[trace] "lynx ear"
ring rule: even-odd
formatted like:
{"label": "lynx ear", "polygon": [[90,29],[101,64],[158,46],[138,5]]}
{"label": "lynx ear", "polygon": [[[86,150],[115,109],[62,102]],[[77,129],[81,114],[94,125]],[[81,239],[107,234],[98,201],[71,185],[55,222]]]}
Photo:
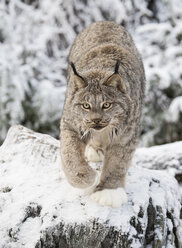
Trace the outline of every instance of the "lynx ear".
{"label": "lynx ear", "polygon": [[126,90],[123,79],[122,78],[118,73],[114,73],[114,74],[110,76],[104,84],[104,85],[114,87],[121,91],[122,93],[126,93]]}
{"label": "lynx ear", "polygon": [[104,85],[109,86],[115,87],[116,88],[122,92],[123,93],[127,92],[126,91],[125,85],[123,80],[118,71],[119,69],[120,62],[118,59],[115,65],[115,69],[114,72],[107,80],[104,84]]}
{"label": "lynx ear", "polygon": [[73,87],[74,92],[78,90],[87,86],[87,83],[80,77],[76,75],[73,75],[72,79]]}
{"label": "lynx ear", "polygon": [[75,66],[71,61],[71,66],[73,70],[74,74],[72,78],[73,88],[74,92],[81,88],[83,88],[87,86],[87,84],[83,78],[83,77],[78,74],[76,70]]}

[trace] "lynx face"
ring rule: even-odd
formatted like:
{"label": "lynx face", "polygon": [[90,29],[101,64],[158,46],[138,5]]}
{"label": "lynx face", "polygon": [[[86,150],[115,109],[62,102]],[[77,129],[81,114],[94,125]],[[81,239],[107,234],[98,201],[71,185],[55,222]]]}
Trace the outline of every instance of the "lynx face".
{"label": "lynx face", "polygon": [[115,73],[107,78],[102,79],[99,75],[94,75],[94,79],[86,79],[77,74],[73,76],[72,82],[73,86],[73,99],[70,106],[72,110],[75,117],[80,125],[79,127],[81,135],[85,135],[89,132],[96,131],[101,132],[106,128],[109,130],[113,129],[116,134],[122,127],[126,122],[130,111],[131,105],[131,100],[126,93],[124,83],[122,79],[119,74]]}

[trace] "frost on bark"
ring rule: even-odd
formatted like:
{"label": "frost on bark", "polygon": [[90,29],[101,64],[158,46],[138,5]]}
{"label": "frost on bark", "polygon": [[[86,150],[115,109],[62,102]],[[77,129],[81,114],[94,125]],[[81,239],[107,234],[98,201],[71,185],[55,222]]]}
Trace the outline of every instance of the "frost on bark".
{"label": "frost on bark", "polygon": [[138,152],[137,162],[138,166],[133,166],[129,171],[127,181],[126,190],[128,197],[128,203],[119,208],[101,207],[90,201],[88,195],[84,195],[82,191],[72,188],[67,182],[61,169],[59,141],[56,140],[47,135],[36,133],[28,129],[21,126],[15,126],[10,129],[4,143],[0,148],[0,247],[38,247],[83,248],[134,247],[134,248],[149,247],[159,248],[166,247],[180,247],[181,243],[180,208],[181,210],[179,186],[174,178],[164,171],[160,171],[142,168],[144,161],[142,153]]}

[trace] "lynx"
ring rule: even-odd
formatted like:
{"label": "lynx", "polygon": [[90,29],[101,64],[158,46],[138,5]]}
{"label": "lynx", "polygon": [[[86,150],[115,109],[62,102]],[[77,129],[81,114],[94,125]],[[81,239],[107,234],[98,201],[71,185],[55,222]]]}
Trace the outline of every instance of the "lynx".
{"label": "lynx", "polygon": [[[121,26],[113,22],[104,21],[93,23],[81,32],[76,38],[71,48],[68,60],[68,75],[67,79],[68,83],[64,107],[61,120],[60,129],[61,151],[62,167],[69,183],[75,187],[82,188],[95,187],[91,195],[91,199],[99,204],[114,207],[119,207],[127,201],[127,197],[125,191],[125,179],[132,157],[137,145],[140,132],[140,123],[145,87],[145,75],[142,61],[140,56],[129,33]],[[103,165],[100,177],[99,179],[97,173],[90,165],[87,160],[94,161],[98,161],[103,158]]]}

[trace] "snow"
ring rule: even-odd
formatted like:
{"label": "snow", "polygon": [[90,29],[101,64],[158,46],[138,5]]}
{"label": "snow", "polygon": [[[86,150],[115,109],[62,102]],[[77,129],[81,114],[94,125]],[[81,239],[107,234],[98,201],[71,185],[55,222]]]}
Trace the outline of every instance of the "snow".
{"label": "snow", "polygon": [[[42,124],[46,123],[47,119],[49,119],[53,121],[58,119],[60,118],[61,108],[63,104],[64,100],[65,90],[66,92],[66,87],[54,87],[51,82],[47,80],[43,80],[39,85],[38,88],[38,92],[41,92],[41,95],[36,94],[34,100],[36,104],[39,109],[40,124]],[[46,116],[45,113],[45,108],[46,110]]]}
{"label": "snow", "polygon": [[134,161],[137,165],[141,163],[142,167],[159,170],[165,170],[174,177],[175,173],[178,174],[182,173],[182,166],[181,162],[182,152],[181,146],[182,148],[182,142],[180,141],[181,142],[176,142],[159,146],[156,146],[148,148],[140,148],[136,150],[134,157]]}
{"label": "snow", "polygon": [[[71,187],[68,183],[61,169],[59,142],[49,136],[35,133],[20,126],[17,126],[10,129],[5,142],[0,148],[0,224],[0,245],[10,245],[10,247],[34,247],[40,237],[42,232],[47,228],[53,226],[62,221],[65,223],[85,223],[94,218],[98,219],[100,223],[107,223],[117,228],[121,228],[123,233],[129,233],[132,238],[136,230],[129,224],[131,216],[135,216],[137,220],[140,209],[144,210],[143,227],[147,222],[147,205],[151,196],[154,206],[160,206],[164,209],[173,210],[175,216],[179,216],[180,204],[180,195],[177,183],[167,172],[152,170],[146,169],[136,165],[130,168],[127,179],[126,190],[128,201],[121,208],[101,207],[91,201],[90,196],[86,194],[81,190]],[[34,217],[27,215],[27,208],[37,213]],[[135,247],[140,247],[140,245],[136,239]],[[13,242],[17,236],[17,243]],[[141,154],[137,156],[144,156],[140,149]],[[158,151],[160,154],[160,147],[158,147]],[[178,223],[179,219],[174,220]]]}
{"label": "snow", "polygon": [[[58,0],[22,1],[18,0],[12,1],[1,0],[0,6],[0,142],[5,138],[8,128],[12,125],[24,122],[24,117],[29,118],[26,122],[27,126],[35,130],[40,130],[44,125],[50,127],[44,130],[50,134],[59,137],[59,125],[54,123],[59,121],[64,100],[66,80],[67,57],[72,43],[77,33],[92,22],[102,20],[111,20],[124,24],[130,32],[143,58],[146,73],[147,83],[146,100],[144,112],[143,127],[144,131],[143,144],[148,145],[164,120],[173,123],[178,122],[182,112],[182,76],[181,72],[182,60],[181,44],[182,40],[182,0],[166,1],[154,1],[154,9],[148,7],[149,1],[116,0],[114,4],[112,0],[85,1],[73,0],[66,1]],[[7,234],[13,229],[12,237],[20,237],[21,242],[20,246],[33,247],[40,234],[41,230],[60,221],[63,215],[65,221],[85,221],[85,217],[90,218],[97,216],[102,221],[109,219],[111,224],[119,227],[122,223],[123,231],[128,231],[129,216],[138,214],[140,207],[146,208],[149,196],[158,204],[172,209],[176,204],[172,193],[176,186],[174,182],[169,175],[174,176],[178,173],[182,173],[181,158],[182,143],[177,143],[156,147],[138,149],[135,156],[136,166],[130,169],[126,189],[129,201],[120,209],[100,208],[79,191],[68,185],[61,171],[60,165],[59,152],[53,148],[40,150],[35,144],[35,150],[29,152],[30,144],[21,142],[16,146],[10,140],[0,148],[0,224],[0,242],[12,242]],[[35,209],[37,205],[43,206],[41,212],[41,217],[29,218],[21,225],[28,205]],[[59,143],[47,136],[35,135],[31,132],[32,141],[39,139],[46,146],[47,142],[59,148]],[[23,107],[24,102],[34,111],[36,118],[25,117],[30,110]],[[152,176],[147,169],[166,170],[166,172],[152,170]],[[150,192],[149,181],[155,178]],[[36,155],[36,160],[30,162],[30,157]],[[169,97],[165,92],[167,90],[174,95]],[[160,189],[159,187],[156,180],[160,180]],[[28,228],[33,225],[35,230]],[[182,187],[179,192],[182,196]],[[55,220],[52,215],[58,216]],[[97,164],[91,164],[97,168]],[[147,168],[141,170],[141,166]],[[140,247],[139,243],[134,247]],[[136,230],[132,229],[131,234]]]}
{"label": "snow", "polygon": [[[22,123],[35,130],[44,131],[56,137],[59,135],[58,126],[54,127],[51,123],[52,118],[57,124],[60,118],[63,105],[66,81],[67,58],[70,47],[77,33],[94,21],[107,20],[111,20],[120,24],[124,24],[131,33],[134,40],[143,58],[146,73],[147,83],[146,102],[145,107],[143,125],[147,145],[149,133],[153,136],[156,130],[163,122],[165,113],[168,111],[172,100],[182,94],[179,89],[182,87],[181,70],[182,61],[181,44],[182,27],[181,23],[182,9],[182,4],[180,0],[168,1],[164,0],[160,1],[145,1],[141,0],[135,1],[129,0],[123,1],[115,0],[114,5],[112,0],[85,1],[73,0],[66,1],[58,0],[22,1],[18,0],[14,1],[8,1],[2,0],[0,3],[0,63],[0,142],[4,140],[8,129],[12,125]],[[23,106],[24,102],[35,112],[35,120],[26,115],[27,111]],[[176,85],[172,98],[165,93],[165,90]],[[50,105],[47,99],[51,99]],[[175,121],[178,116],[176,113]]]}
{"label": "snow", "polygon": [[177,122],[179,118],[180,114],[182,114],[182,96],[178,96],[180,97],[177,97],[172,101],[166,114],[166,119],[171,122]]}

